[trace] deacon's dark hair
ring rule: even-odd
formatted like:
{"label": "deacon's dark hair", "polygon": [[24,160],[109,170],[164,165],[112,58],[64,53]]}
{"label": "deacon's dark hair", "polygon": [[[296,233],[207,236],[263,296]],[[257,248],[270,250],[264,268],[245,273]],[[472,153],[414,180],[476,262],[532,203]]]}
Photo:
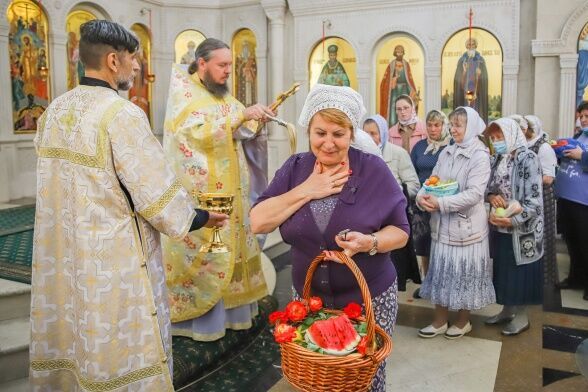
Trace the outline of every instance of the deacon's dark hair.
{"label": "deacon's dark hair", "polygon": [[578,105],[577,109],[577,113],[580,113],[585,110],[588,110],[588,101],[583,101]]}
{"label": "deacon's dark hair", "polygon": [[212,56],[212,51],[225,48],[230,49],[228,45],[222,41],[214,38],[207,38],[196,48],[195,53],[195,61],[191,63],[188,69],[189,74],[195,74],[198,70],[198,61],[201,57],[206,62],[208,62]]}
{"label": "deacon's dark hair", "polygon": [[79,45],[79,53],[82,63],[88,68],[98,70],[100,67],[102,57],[109,52],[114,51],[120,52],[127,51],[132,54],[139,48],[139,42],[136,36],[119,24],[105,20],[91,20],[81,25],[80,30],[81,37]]}

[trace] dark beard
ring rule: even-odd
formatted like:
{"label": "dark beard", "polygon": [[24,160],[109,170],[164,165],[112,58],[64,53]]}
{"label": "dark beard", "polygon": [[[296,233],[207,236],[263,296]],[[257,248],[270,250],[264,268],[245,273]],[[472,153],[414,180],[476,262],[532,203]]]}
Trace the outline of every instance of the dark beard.
{"label": "dark beard", "polygon": [[128,91],[133,86],[134,78],[132,79],[125,79],[117,80],[116,82],[117,86],[117,90],[122,91]]}
{"label": "dark beard", "polygon": [[217,98],[223,98],[228,92],[228,87],[227,83],[216,83],[212,78],[208,72],[204,74],[202,82],[208,91]]}

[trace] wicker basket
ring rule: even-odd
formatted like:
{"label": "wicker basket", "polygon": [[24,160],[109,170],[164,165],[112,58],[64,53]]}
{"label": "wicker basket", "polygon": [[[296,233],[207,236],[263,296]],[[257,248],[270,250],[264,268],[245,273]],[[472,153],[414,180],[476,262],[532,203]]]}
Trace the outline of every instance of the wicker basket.
{"label": "wicker basket", "polygon": [[[372,380],[380,364],[390,353],[392,349],[392,341],[390,336],[380,327],[375,322],[370,293],[362,273],[352,259],[342,252],[335,252],[339,257],[352,271],[359,284],[365,305],[366,319],[361,317],[360,321],[367,321],[367,343],[368,350],[365,357],[358,353],[353,353],[346,356],[336,356],[323,354],[311,351],[295,343],[284,343],[280,345],[282,358],[282,369],[285,377],[293,387],[301,391],[314,392],[326,391],[331,392],[368,391]],[[303,293],[303,298],[307,300],[310,298],[310,288],[313,275],[319,264],[324,261],[325,257],[322,253],[313,260],[306,275]],[[379,348],[374,353],[371,344],[376,337]],[[336,310],[326,310],[332,313],[339,314],[344,312]]]}

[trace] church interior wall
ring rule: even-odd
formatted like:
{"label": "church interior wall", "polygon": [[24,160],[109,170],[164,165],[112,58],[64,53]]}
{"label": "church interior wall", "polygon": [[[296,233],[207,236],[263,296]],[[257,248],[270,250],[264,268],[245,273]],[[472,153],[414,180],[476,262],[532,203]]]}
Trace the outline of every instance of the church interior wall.
{"label": "church interior wall", "polygon": [[[271,104],[276,93],[273,84],[287,88],[294,82],[302,83],[299,92],[280,107],[278,116],[295,125],[309,88],[309,56],[314,46],[321,40],[323,19],[330,22],[325,31],[325,36],[336,36],[347,40],[356,51],[358,90],[364,97],[368,113],[375,113],[377,83],[373,64],[380,44],[392,33],[410,34],[423,48],[425,65],[424,98],[422,102],[426,111],[440,108],[442,51],[447,40],[456,32],[468,26],[468,10],[471,5],[474,11],[473,27],[485,29],[497,37],[503,51],[503,113],[535,113],[544,120],[545,128],[557,134],[569,118],[570,107],[562,108],[560,104],[570,105],[569,100],[561,100],[563,73],[569,74],[577,48],[578,35],[588,19],[588,1],[576,0],[557,2],[546,0],[494,0],[465,2],[456,0],[435,1],[383,0],[328,0],[324,2],[307,0],[261,0],[231,0],[170,2],[145,0],[80,2],[76,0],[57,0],[41,3],[46,9],[50,25],[49,30],[50,76],[52,96],[56,97],[66,91],[66,44],[65,21],[69,11],[76,7],[93,7],[128,28],[136,22],[151,28],[152,44],[152,71],[156,76],[152,89],[152,116],[154,133],[161,138],[169,80],[169,67],[174,58],[174,42],[177,34],[186,29],[196,29],[208,37],[217,37],[228,43],[240,28],[249,28],[257,38],[256,56],[258,61],[258,101]],[[34,134],[15,134],[8,120],[0,122],[0,183],[9,185],[0,187],[0,202],[35,195],[34,173],[36,160],[32,140]],[[284,130],[271,125],[268,157],[271,177],[288,155],[288,144]],[[283,2],[287,10],[283,19],[283,42],[271,42],[271,21],[267,9]],[[0,47],[7,52],[8,26],[5,16],[10,0],[0,0]],[[6,98],[11,91],[10,71],[7,62],[0,62],[0,88]],[[11,119],[10,99],[0,99],[0,119]],[[298,151],[308,149],[307,130],[298,128]],[[283,58],[279,61],[271,60],[272,45],[283,45]],[[283,68],[283,81],[272,81],[272,70],[276,65]],[[141,9],[151,9],[151,23],[148,14]],[[562,63],[568,69],[562,72]]]}
{"label": "church interior wall", "polygon": [[517,113],[530,114],[534,113],[534,96],[535,92],[534,79],[534,63],[531,51],[531,40],[535,37],[536,25],[536,19],[537,9],[535,0],[522,0],[520,6],[521,18],[520,31],[519,54],[518,94],[517,95]]}

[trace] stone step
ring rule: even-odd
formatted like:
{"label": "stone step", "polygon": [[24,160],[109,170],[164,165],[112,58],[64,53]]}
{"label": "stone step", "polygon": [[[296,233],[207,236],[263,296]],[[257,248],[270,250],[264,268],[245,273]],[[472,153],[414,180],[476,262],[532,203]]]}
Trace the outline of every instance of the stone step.
{"label": "stone step", "polygon": [[30,313],[30,285],[18,282],[8,281],[10,280],[0,279],[0,321],[13,319],[15,318],[28,317]]}
{"label": "stone step", "polygon": [[3,383],[0,383],[0,391],[5,392],[28,392],[31,390],[29,384],[29,378],[22,378],[20,379],[14,380]]}
{"label": "stone step", "polygon": [[30,323],[29,316],[15,319],[0,321],[0,383],[26,378],[28,375],[29,363]]}

